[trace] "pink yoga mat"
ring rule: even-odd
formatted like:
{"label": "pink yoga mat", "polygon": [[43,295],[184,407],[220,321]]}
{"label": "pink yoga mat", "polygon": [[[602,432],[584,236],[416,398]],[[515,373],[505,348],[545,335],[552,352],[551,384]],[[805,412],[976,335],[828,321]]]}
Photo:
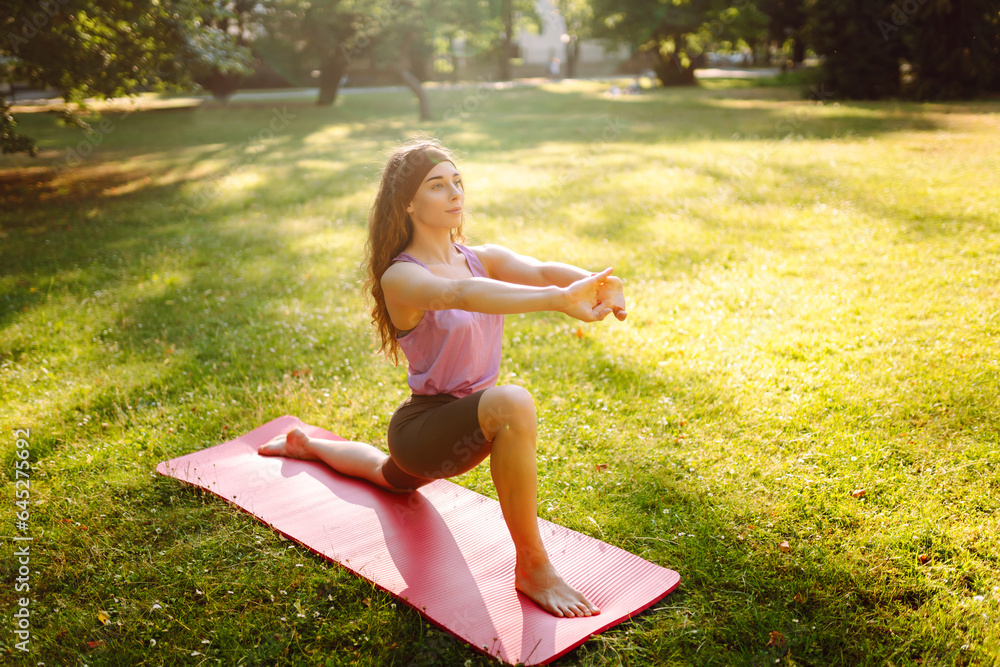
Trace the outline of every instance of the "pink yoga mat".
{"label": "pink yoga mat", "polygon": [[227,443],[159,463],[157,472],[206,489],[250,513],[279,532],[329,560],[335,561],[412,606],[429,620],[480,651],[510,663],[545,664],[572,650],[590,637],[639,613],[677,587],[680,575],[623,550],[539,518],[543,540],[555,566],[567,582],[582,592],[603,611],[595,617],[561,618],[551,616],[514,588],[515,551],[497,502],[446,480],[436,481],[411,494],[393,494],[360,480],[340,475],[321,463],[257,455],[257,446],[297,426],[312,436],[334,439],[343,438],[285,415]]}

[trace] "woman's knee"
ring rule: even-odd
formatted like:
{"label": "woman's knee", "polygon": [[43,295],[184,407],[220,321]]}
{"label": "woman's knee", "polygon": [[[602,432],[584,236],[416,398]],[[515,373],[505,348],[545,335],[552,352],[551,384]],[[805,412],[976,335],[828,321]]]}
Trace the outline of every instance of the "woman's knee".
{"label": "woman's knee", "polygon": [[479,414],[480,425],[491,438],[503,428],[528,429],[533,432],[537,425],[537,417],[533,397],[525,388],[517,385],[500,385],[487,390],[480,401]]}

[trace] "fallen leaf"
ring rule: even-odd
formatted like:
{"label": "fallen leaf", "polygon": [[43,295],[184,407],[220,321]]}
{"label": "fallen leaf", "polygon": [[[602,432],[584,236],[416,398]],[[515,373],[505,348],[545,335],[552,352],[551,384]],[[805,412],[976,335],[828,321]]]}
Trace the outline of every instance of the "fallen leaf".
{"label": "fallen leaf", "polygon": [[103,610],[99,610],[97,617],[100,622],[104,625],[108,624],[110,620],[110,616],[107,612]]}
{"label": "fallen leaf", "polygon": [[778,546],[780,551],[784,552],[785,553],[789,552],[791,549],[790,544],[786,541],[782,541]]}
{"label": "fallen leaf", "polygon": [[793,598],[793,601],[802,604],[806,603],[807,599],[805,595],[801,593],[797,593]]}
{"label": "fallen leaf", "polygon": [[926,554],[920,554],[918,557],[918,562],[921,564],[925,564],[929,562],[931,557]]}
{"label": "fallen leaf", "polygon": [[362,602],[366,607],[370,607],[371,603],[370,598],[365,598]]}
{"label": "fallen leaf", "polygon": [[785,645],[785,638],[781,632],[775,631],[771,631],[769,634],[769,640],[766,646],[774,646],[781,647]]}
{"label": "fallen leaf", "polygon": [[863,489],[857,489],[853,491],[852,491],[851,495],[855,498],[861,498],[865,496],[867,492]]}
{"label": "fallen leaf", "polygon": [[88,647],[92,649],[105,645],[105,642],[102,640],[97,640],[93,641],[87,641],[87,643]]}

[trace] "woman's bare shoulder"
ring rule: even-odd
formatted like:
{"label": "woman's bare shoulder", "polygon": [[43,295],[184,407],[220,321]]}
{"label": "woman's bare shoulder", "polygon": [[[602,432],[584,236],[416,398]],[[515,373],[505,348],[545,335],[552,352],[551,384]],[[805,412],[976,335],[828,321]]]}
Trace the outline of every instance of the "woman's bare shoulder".
{"label": "woman's bare shoulder", "polygon": [[517,255],[505,247],[495,244],[484,244],[475,246],[468,246],[469,250],[473,251],[479,259],[490,276],[495,277],[498,269]]}
{"label": "woman's bare shoulder", "polygon": [[429,273],[425,268],[413,262],[407,261],[398,261],[391,264],[384,272],[381,278],[381,282],[384,288],[387,283],[396,283],[400,281],[407,281],[412,279]]}

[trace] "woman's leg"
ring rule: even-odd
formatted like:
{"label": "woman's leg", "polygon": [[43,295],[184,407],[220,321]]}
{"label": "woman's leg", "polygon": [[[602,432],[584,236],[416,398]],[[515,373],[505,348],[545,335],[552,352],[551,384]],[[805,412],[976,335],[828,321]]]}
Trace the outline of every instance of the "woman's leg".
{"label": "woman's leg", "polygon": [[536,444],[537,419],[533,399],[528,391],[516,385],[505,385],[488,389],[479,402],[479,421],[487,439],[492,441],[491,472],[505,520],[516,548],[515,586],[547,611],[557,616],[590,616],[601,611],[581,594],[566,583],[553,567],[545,550],[538,527],[536,499],[537,493]]}
{"label": "woman's leg", "polygon": [[284,435],[278,436],[258,448],[258,453],[267,456],[281,456],[306,460],[317,460],[325,463],[338,472],[346,475],[363,479],[391,491],[402,492],[408,491],[394,487],[383,477],[382,468],[389,459],[388,455],[370,444],[360,442],[329,440],[309,437],[298,427]]}

